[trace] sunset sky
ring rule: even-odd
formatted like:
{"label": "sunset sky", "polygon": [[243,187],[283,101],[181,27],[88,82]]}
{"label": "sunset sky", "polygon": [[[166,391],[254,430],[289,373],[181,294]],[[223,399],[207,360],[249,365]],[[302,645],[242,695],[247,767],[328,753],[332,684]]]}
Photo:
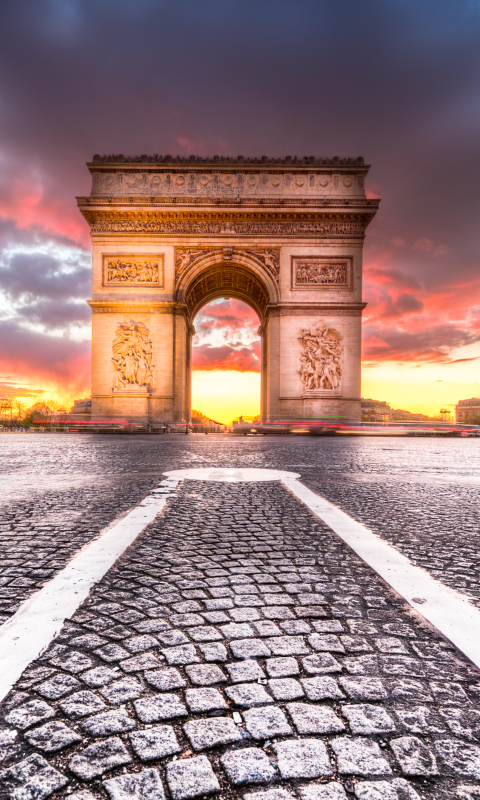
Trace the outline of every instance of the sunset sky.
{"label": "sunset sky", "polygon": [[[94,153],[304,156],[362,156],[372,165],[367,184],[368,195],[382,198],[380,210],[367,232],[364,263],[363,396],[386,400],[394,406],[431,414],[466,397],[480,396],[480,162],[480,0],[200,0],[15,0],[0,7],[0,395],[23,396],[28,402],[55,394],[67,402],[90,394],[90,311],[85,302],[90,292],[90,248],[88,227],[76,208],[75,196],[90,193],[90,177],[85,163]],[[223,300],[202,309],[197,320],[193,406],[225,421],[239,414],[255,414],[259,405],[259,344],[256,313],[236,300]]]}

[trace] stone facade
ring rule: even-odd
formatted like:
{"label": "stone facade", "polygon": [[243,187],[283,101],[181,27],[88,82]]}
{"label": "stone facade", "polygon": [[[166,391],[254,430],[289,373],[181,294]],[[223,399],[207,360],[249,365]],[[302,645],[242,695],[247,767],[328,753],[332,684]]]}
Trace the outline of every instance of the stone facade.
{"label": "stone facade", "polygon": [[456,423],[469,423],[478,424],[480,419],[480,398],[469,398],[471,399],[460,400],[455,407],[455,419]]}
{"label": "stone facade", "polygon": [[88,166],[92,175],[92,195],[78,198],[78,206],[91,228],[93,251],[93,361],[92,412],[98,416],[156,422],[178,422],[190,419],[191,355],[194,316],[205,303],[218,297],[236,297],[250,304],[260,316],[262,343],[261,415],[266,420],[300,417],[339,417],[360,420],[360,359],[362,296],[362,251],[365,229],[377,211],[379,201],[366,199],[364,181],[369,168],[361,159],[220,159],[96,156]]}

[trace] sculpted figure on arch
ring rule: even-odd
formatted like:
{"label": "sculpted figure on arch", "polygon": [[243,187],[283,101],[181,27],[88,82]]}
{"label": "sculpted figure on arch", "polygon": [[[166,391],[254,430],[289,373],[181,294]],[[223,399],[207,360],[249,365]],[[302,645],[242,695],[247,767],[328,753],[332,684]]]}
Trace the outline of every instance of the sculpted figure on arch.
{"label": "sculpted figure on arch", "polygon": [[137,323],[130,319],[130,323],[120,323],[116,331],[116,337],[112,346],[112,363],[114,368],[113,379],[113,389],[119,391],[129,385],[148,386],[152,385],[154,367],[152,365],[152,343],[149,337],[149,329],[142,323]]}
{"label": "sculpted figure on arch", "polygon": [[334,390],[339,388],[342,374],[341,365],[342,347],[341,343],[342,335],[335,329],[325,326],[323,322],[318,322],[309,329],[301,329],[301,336],[298,340],[302,349],[300,357],[300,368],[298,372],[303,384],[304,390],[316,390],[321,389]]}

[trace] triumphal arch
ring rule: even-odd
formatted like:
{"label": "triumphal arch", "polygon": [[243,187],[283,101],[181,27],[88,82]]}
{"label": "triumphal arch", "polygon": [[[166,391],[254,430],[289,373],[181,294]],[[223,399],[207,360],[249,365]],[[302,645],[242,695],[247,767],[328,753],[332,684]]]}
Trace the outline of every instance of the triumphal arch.
{"label": "triumphal arch", "polygon": [[189,421],[191,401],[191,354],[195,315],[205,303],[219,297],[239,297],[258,312],[262,345],[261,414],[264,420],[320,417],[360,419],[360,362],[362,298],[362,250],[366,227],[376,213],[379,201],[366,199],[364,181],[369,168],[362,159],[235,158],[95,156],[88,166],[92,176],[91,196],[78,198],[78,206],[91,228],[93,248],[93,351],[92,412],[97,416],[159,422]]}

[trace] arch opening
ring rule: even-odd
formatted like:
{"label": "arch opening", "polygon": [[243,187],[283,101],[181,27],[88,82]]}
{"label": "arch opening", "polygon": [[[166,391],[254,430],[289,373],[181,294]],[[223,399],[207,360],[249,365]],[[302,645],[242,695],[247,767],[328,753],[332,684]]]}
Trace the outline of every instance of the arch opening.
{"label": "arch opening", "polygon": [[199,311],[205,304],[219,298],[236,298],[252,307],[258,315],[262,324],[265,320],[268,305],[270,301],[270,292],[266,282],[252,269],[242,263],[224,262],[211,264],[192,276],[184,290],[184,298],[191,323]]}
{"label": "arch opening", "polygon": [[[260,318],[253,304],[233,295],[217,297],[208,300],[199,307],[194,318],[194,333],[192,343],[191,372],[191,408],[219,422],[228,423],[240,417],[249,421],[259,416],[261,408],[262,343],[260,333]],[[192,413],[192,419],[199,416]]]}
{"label": "arch opening", "polygon": [[[194,402],[198,407],[199,385],[206,382],[205,372],[210,372],[209,389],[214,388],[215,395],[203,396],[210,407],[215,409],[222,422],[228,422],[242,414],[250,417],[263,416],[266,402],[268,361],[267,335],[269,306],[278,300],[278,288],[275,283],[255,260],[243,253],[236,253],[233,260],[224,253],[214,252],[198,259],[181,275],[177,291],[177,300],[183,303],[189,328],[187,345],[186,378],[187,419],[191,414],[192,385]],[[256,343],[255,362],[243,370],[237,363],[230,369],[223,367],[197,370],[192,369],[192,347],[195,328],[193,323],[200,311],[208,305],[222,302],[244,304],[246,311],[239,315],[248,327],[248,320],[252,323],[252,312],[257,315],[254,326]],[[241,346],[229,351],[235,362]],[[228,349],[232,345],[225,340],[222,345]],[[247,352],[252,342],[245,342]],[[248,332],[244,327],[243,335],[249,337]],[[225,380],[228,371],[230,380]],[[198,337],[195,342],[198,349]],[[215,374],[215,380],[210,379]]]}

